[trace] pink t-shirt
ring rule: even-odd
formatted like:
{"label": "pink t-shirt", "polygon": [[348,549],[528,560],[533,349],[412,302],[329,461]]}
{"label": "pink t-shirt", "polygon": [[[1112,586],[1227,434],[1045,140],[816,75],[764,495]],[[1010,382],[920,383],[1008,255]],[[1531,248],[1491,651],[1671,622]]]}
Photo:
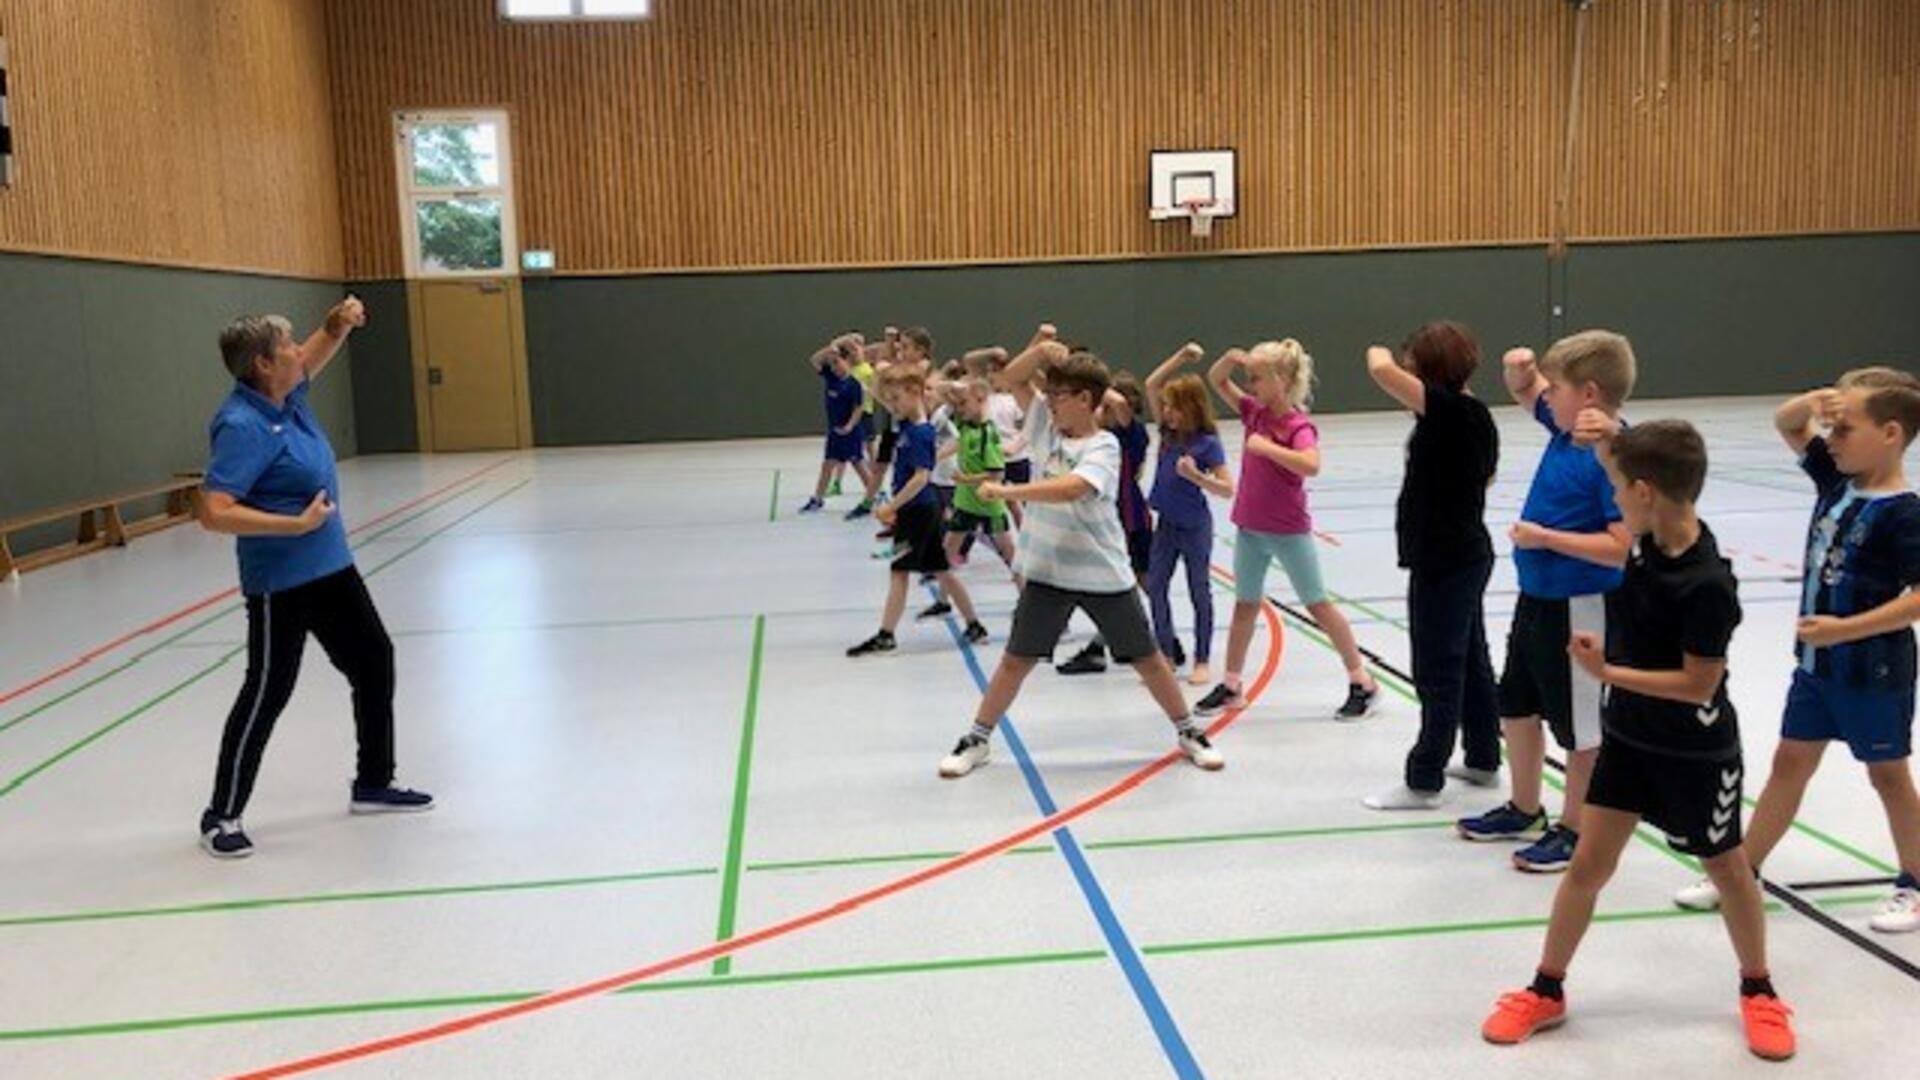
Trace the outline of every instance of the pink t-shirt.
{"label": "pink t-shirt", "polygon": [[[1312,529],[1303,477],[1263,457],[1245,451],[1243,443],[1241,474],[1231,516],[1234,525],[1258,532],[1287,535],[1311,533]],[[1250,395],[1241,398],[1240,413],[1247,439],[1261,433],[1282,447],[1301,452],[1317,446],[1317,429],[1304,411],[1292,410],[1277,415]]]}

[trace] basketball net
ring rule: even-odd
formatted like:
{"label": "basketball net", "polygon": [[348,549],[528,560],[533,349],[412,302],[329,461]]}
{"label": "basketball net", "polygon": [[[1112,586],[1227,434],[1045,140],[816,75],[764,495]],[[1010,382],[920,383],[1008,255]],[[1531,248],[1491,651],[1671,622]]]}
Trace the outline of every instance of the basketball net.
{"label": "basketball net", "polygon": [[1198,238],[1205,238],[1211,236],[1217,201],[1211,198],[1184,199],[1181,204],[1187,210],[1192,236]]}

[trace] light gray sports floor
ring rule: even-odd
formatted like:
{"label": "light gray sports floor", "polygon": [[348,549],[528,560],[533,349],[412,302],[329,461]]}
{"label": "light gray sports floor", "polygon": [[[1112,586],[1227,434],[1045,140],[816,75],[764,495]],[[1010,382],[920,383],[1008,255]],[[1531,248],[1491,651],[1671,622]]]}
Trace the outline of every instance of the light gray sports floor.
{"label": "light gray sports floor", "polygon": [[[707,957],[602,994],[343,1062],[323,1074],[362,1077],[1214,1077],[1914,1076],[1920,984],[1803,915],[1782,909],[1771,921],[1776,981],[1798,1011],[1802,1056],[1783,1068],[1748,1057],[1738,1028],[1733,961],[1717,919],[1676,913],[1667,898],[1694,873],[1652,841],[1631,849],[1570,980],[1571,1023],[1516,1050],[1483,1045],[1476,1028],[1496,995],[1529,977],[1554,882],[1509,870],[1505,851],[1454,840],[1448,822],[1502,796],[1452,790],[1444,812],[1382,816],[1358,800],[1395,780],[1417,716],[1410,689],[1389,674],[1381,714],[1355,726],[1330,720],[1344,684],[1335,656],[1299,622],[1255,639],[1254,668],[1275,664],[1253,708],[1218,737],[1229,768],[1209,776],[1180,763],[1139,778],[1171,746],[1166,726],[1129,671],[1075,680],[1038,670],[1010,718],[1030,766],[1001,738],[988,768],[958,783],[937,780],[934,765],[965,727],[998,645],[967,653],[944,624],[907,625],[898,655],[856,664],[841,651],[873,630],[886,580],[869,524],[795,515],[817,468],[817,439],[466,456],[361,458],[343,466],[347,522],[400,655],[400,780],[435,791],[441,808],[423,817],[348,818],[351,729],[346,687],[315,648],[273,743],[246,823],[260,851],[244,863],[213,863],[194,846],[219,731],[244,666],[229,542],[185,528],[29,576],[0,597],[0,1077],[202,1077],[238,1074],[410,1032],[695,953],[716,941],[814,915],[720,961]],[[1768,402],[1640,402],[1635,417],[1688,416],[1709,433],[1715,462],[1705,511],[1741,574],[1747,619],[1734,644],[1734,690],[1757,795],[1787,684],[1797,571],[1811,492],[1767,426]],[[1384,414],[1325,419],[1326,473],[1311,486],[1327,572],[1368,648],[1405,669],[1403,577],[1393,566],[1392,510],[1408,419]],[[1799,883],[1886,876],[1894,851],[1871,788],[1843,752],[1832,754],[1769,875]],[[1543,439],[1513,409],[1500,412],[1507,449],[1489,517],[1500,533],[1515,515]],[[999,642],[1015,597],[1003,571],[980,559],[964,571]],[[1806,891],[1835,919],[1861,930],[1883,886]],[[958,857],[1106,795],[1065,827],[956,867]],[[1489,595],[1498,655],[1515,583],[1504,564]],[[1874,940],[1920,962],[1919,935]]]}

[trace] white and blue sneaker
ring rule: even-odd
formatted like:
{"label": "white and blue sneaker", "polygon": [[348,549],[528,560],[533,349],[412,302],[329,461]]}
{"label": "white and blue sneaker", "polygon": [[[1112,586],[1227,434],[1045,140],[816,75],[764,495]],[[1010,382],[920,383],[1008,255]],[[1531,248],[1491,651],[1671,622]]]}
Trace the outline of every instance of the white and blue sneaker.
{"label": "white and blue sneaker", "polygon": [[1544,809],[1529,815],[1510,801],[1479,816],[1459,819],[1456,824],[1459,836],[1470,841],[1484,842],[1534,840],[1543,837],[1548,831],[1548,820]]}
{"label": "white and blue sneaker", "polygon": [[210,810],[203,813],[200,823],[200,847],[210,855],[219,859],[238,859],[250,856],[254,849],[238,818],[220,819]]}

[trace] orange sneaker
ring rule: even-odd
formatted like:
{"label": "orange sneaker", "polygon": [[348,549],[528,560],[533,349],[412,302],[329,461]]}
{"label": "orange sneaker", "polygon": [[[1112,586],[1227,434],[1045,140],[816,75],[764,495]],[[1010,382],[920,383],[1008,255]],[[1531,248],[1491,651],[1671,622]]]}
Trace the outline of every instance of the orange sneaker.
{"label": "orange sneaker", "polygon": [[1771,1061],[1784,1061],[1794,1056],[1796,1049],[1796,1037],[1791,1025],[1792,1009],[1776,997],[1762,994],[1741,997],[1742,1016],[1749,1048],[1758,1057]]}
{"label": "orange sneaker", "polygon": [[1498,1001],[1495,1011],[1483,1024],[1482,1035],[1488,1042],[1501,1045],[1512,1045],[1522,1042],[1536,1032],[1553,1028],[1564,1022],[1566,1007],[1564,1001],[1543,997],[1529,988],[1503,995]]}

